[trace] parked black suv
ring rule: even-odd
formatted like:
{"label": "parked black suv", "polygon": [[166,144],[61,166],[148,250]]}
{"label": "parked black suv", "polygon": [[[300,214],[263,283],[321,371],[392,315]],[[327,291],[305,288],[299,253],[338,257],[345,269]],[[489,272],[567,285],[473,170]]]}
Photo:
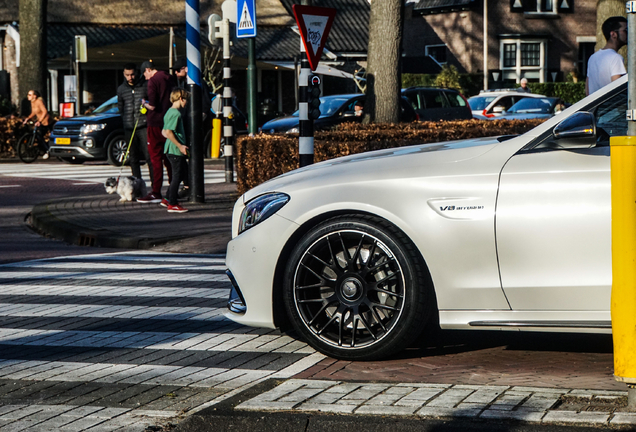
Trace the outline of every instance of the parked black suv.
{"label": "parked black suv", "polygon": [[418,115],[418,120],[423,121],[452,120],[457,120],[472,119],[473,115],[470,107],[464,96],[456,90],[450,89],[419,87],[413,87],[402,90],[402,95],[408,99],[412,107]]}
{"label": "parked black suv", "polygon": [[54,124],[50,137],[50,155],[54,156],[71,163],[82,163],[87,160],[107,160],[111,165],[120,166],[123,160],[127,147],[124,137],[123,123],[117,107],[117,97],[115,96],[101,105],[89,115],[63,119]]}

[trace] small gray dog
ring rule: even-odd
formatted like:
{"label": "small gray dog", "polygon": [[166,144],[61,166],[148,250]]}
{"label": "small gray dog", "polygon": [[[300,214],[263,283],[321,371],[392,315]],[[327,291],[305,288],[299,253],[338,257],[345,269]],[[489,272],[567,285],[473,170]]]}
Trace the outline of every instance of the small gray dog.
{"label": "small gray dog", "polygon": [[147,190],[144,180],[131,176],[121,177],[118,179],[114,177],[111,177],[106,180],[104,185],[107,193],[110,194],[116,193],[120,195],[121,199],[118,201],[132,201],[137,198],[146,196]]}

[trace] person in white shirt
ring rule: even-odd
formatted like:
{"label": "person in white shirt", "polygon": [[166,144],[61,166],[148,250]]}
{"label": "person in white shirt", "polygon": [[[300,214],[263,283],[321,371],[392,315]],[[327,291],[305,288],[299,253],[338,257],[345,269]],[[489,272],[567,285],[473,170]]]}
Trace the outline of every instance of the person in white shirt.
{"label": "person in white shirt", "polygon": [[607,42],[604,48],[596,52],[589,58],[588,65],[586,85],[586,95],[590,94],[619,78],[626,73],[623,57],[617,53],[619,49],[627,44],[627,19],[621,16],[615,16],[607,19],[602,26],[602,30]]}

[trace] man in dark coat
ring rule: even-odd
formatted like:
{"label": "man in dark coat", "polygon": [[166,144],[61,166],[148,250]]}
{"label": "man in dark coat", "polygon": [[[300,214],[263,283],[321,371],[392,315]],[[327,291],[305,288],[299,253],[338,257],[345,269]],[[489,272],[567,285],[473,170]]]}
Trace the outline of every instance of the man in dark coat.
{"label": "man in dark coat", "polygon": [[152,181],[152,167],[148,151],[147,138],[147,124],[146,115],[142,114],[140,110],[143,101],[147,99],[147,83],[143,78],[138,76],[138,72],[135,64],[129,63],[124,66],[123,72],[125,80],[117,89],[118,103],[119,112],[122,117],[124,127],[125,141],[130,145],[129,158],[132,174],[134,177],[141,178],[140,159],[144,158],[148,166],[150,178]]}

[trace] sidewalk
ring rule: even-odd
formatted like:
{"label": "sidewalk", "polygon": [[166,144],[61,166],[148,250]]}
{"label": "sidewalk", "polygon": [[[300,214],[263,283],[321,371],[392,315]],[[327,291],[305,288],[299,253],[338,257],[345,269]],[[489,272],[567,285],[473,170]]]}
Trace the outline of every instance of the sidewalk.
{"label": "sidewalk", "polygon": [[163,244],[162,250],[174,252],[195,253],[225,253],[227,243],[231,238],[231,214],[234,203],[238,197],[235,183],[217,183],[205,185],[205,203],[181,203],[190,211],[182,214],[169,213],[158,204],[144,204],[136,202],[119,202],[117,195],[104,194],[44,202],[35,206],[31,213],[31,225],[44,235],[63,240],[74,245],[130,249],[149,249]]}

